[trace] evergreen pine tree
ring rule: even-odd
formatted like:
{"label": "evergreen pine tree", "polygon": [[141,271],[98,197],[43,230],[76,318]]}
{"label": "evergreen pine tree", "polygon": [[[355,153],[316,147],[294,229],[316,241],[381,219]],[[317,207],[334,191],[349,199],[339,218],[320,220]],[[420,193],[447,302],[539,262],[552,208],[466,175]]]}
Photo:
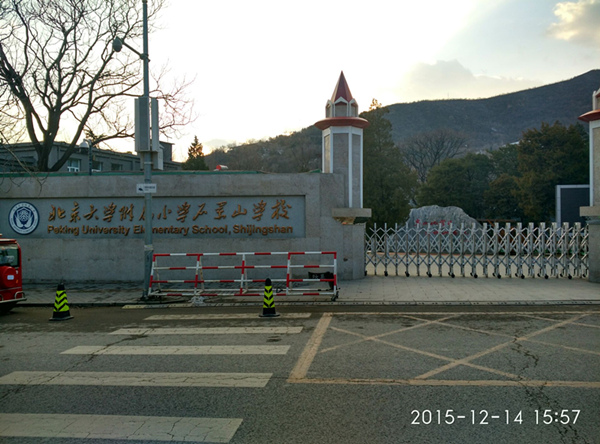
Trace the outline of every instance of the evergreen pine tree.
{"label": "evergreen pine tree", "polygon": [[207,170],[209,169],[205,161],[203,151],[203,145],[198,140],[197,136],[194,136],[194,140],[188,149],[188,159],[182,164],[182,169],[187,170]]}

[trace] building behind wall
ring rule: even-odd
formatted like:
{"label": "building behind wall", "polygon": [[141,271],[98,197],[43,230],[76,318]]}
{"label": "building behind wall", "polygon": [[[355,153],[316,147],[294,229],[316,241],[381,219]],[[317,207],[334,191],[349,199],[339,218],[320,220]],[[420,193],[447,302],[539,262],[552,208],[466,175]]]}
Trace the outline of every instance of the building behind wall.
{"label": "building behind wall", "polygon": [[[129,152],[121,152],[97,148],[90,148],[89,144],[85,143],[77,147],[65,164],[57,172],[89,173],[90,153],[92,158],[92,173],[109,172],[133,172],[142,170],[141,160],[137,154]],[[24,168],[35,170],[37,162],[37,153],[32,143],[20,143],[4,146],[0,151],[0,172],[22,172]],[[173,144],[166,142],[160,142],[162,150],[162,169],[166,171],[174,171],[181,170],[181,163],[172,160],[172,150]],[[69,144],[62,142],[56,142],[53,147],[49,160],[50,166],[58,160],[68,148]]]}

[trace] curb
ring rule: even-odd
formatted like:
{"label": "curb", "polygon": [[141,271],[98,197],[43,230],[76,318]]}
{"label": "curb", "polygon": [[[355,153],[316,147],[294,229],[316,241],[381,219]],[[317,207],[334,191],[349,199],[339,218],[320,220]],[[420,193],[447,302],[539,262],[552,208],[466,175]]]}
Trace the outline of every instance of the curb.
{"label": "curb", "polygon": [[[562,301],[464,301],[425,302],[407,301],[338,301],[332,302],[284,302],[278,303],[278,306],[344,306],[538,306],[571,305],[575,306],[582,305],[600,305],[600,301],[596,300]],[[203,304],[154,304],[150,305],[144,304],[130,304],[122,306],[125,309],[142,309],[165,308],[199,308],[222,307],[261,307],[263,303],[255,302],[249,302],[245,303],[225,303]]]}
{"label": "curb", "polygon": [[[528,306],[551,305],[600,305],[600,300],[539,300],[533,301],[529,300],[515,301],[342,301],[338,300],[334,301],[313,301],[279,302],[277,306]],[[84,308],[89,307],[121,307],[127,309],[177,308],[199,308],[222,307],[261,307],[264,302],[233,302],[193,304],[182,301],[178,302],[170,301],[152,303],[136,300],[131,301],[89,302],[81,302],[69,303],[70,307]],[[30,302],[32,303],[19,303],[14,307],[53,307],[53,303]]]}

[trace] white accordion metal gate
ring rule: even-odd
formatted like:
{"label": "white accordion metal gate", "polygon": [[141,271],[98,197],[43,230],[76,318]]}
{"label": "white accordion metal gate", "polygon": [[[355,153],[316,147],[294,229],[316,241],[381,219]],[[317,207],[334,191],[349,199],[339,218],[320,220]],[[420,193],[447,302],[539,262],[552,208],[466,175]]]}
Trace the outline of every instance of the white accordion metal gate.
{"label": "white accordion metal gate", "polygon": [[382,272],[386,277],[390,273],[431,277],[437,275],[484,277],[526,277],[559,278],[588,277],[588,228],[578,223],[572,225],[538,224],[494,224],[460,226],[447,225],[443,227],[428,225],[383,227],[375,226],[365,234],[365,273],[378,274]]}

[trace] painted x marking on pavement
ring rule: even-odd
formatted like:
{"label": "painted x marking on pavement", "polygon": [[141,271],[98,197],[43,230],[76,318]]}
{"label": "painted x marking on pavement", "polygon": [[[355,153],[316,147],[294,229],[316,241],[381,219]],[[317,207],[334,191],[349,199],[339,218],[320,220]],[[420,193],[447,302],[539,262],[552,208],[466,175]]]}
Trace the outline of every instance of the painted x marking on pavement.
{"label": "painted x marking on pavement", "polygon": [[[473,315],[473,313],[456,313],[434,320],[422,318],[418,315],[441,315],[441,313],[324,313],[289,377],[288,382],[295,383],[398,385],[489,386],[550,386],[600,388],[600,381],[537,380],[473,363],[476,359],[492,354],[518,343],[529,342],[585,354],[600,356],[600,352],[533,339],[538,336],[570,325],[595,328],[600,328],[598,325],[577,322],[591,315],[599,315],[597,312],[552,312],[548,314],[573,315],[564,321],[528,313],[493,313],[489,315],[506,315],[536,318],[553,324],[524,335],[515,336],[491,331],[476,329],[446,322],[462,315]],[[369,341],[445,361],[448,363],[412,378],[403,379],[361,378],[307,378],[309,368],[317,355],[352,346]],[[398,333],[422,328],[433,325],[438,325],[487,335],[507,338],[508,340],[465,357],[458,359],[388,341],[382,338]],[[330,325],[335,315],[367,315],[396,316],[415,320],[422,323],[375,335],[365,335]],[[453,380],[431,379],[435,376],[458,366],[466,366],[508,378],[510,380]],[[353,336],[359,339],[346,343],[325,348],[320,347],[328,330]]]}

